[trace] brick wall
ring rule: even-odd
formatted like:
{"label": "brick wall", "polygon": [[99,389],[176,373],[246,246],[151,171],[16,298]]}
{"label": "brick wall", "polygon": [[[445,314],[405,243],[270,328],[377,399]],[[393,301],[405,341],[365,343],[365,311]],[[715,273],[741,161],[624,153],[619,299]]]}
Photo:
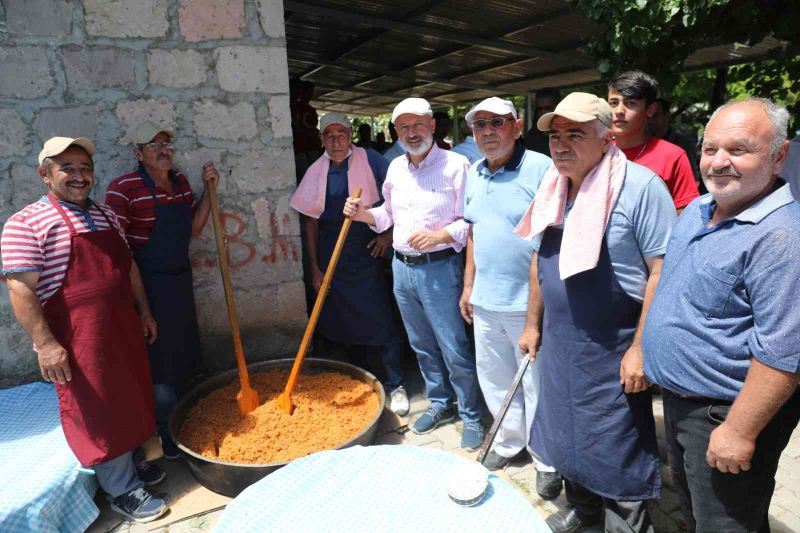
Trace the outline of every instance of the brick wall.
{"label": "brick wall", "polygon": [[[177,164],[189,176],[196,193],[200,191],[199,170],[204,161],[213,158],[221,172],[220,199],[231,259],[233,281],[249,360],[293,354],[305,317],[298,219],[287,206],[294,179],[282,0],[0,0],[0,222],[46,191],[34,168],[43,141],[53,135],[90,136],[97,144],[94,199],[103,199],[108,182],[135,167],[128,136],[144,118],[175,127]],[[201,236],[193,240],[191,250],[204,358],[207,364],[220,369],[234,364],[211,221]],[[38,370],[29,340],[13,319],[6,290],[0,290],[0,384],[20,381]]]}

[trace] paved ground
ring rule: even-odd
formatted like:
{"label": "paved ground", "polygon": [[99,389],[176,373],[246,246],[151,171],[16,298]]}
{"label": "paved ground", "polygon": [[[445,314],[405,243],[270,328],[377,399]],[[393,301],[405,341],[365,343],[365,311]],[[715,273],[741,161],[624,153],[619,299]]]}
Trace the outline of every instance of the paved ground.
{"label": "paved ground", "polygon": [[[144,525],[124,521],[108,509],[107,505],[99,496],[97,501],[101,508],[101,515],[89,531],[93,533],[106,531],[138,533],[148,531],[164,533],[191,533],[212,530],[229,499],[211,492],[197,484],[182,461],[170,462],[161,459],[158,463],[168,471],[169,479],[157,487],[159,493],[167,497],[172,509],[161,520]],[[770,511],[770,521],[773,533],[800,532],[800,429],[796,429],[782,457],[777,476],[777,484]],[[406,421],[413,421],[426,407],[421,383],[417,381],[409,385],[412,396],[412,411],[405,421],[386,411],[382,419],[378,444],[406,444],[437,448],[473,458],[478,454],[465,452],[460,449],[461,423],[446,425],[427,435],[419,436],[408,431],[402,432]],[[500,475],[511,482],[520,490],[544,518],[566,503],[563,494],[557,499],[550,502],[541,500],[535,492],[535,471],[530,460],[509,465]],[[678,506],[678,500],[673,490],[668,470],[662,466],[664,485],[663,497],[651,507],[654,525],[658,533],[684,532],[684,525]],[[654,409],[656,414],[662,458],[664,449],[661,402],[657,398]]]}

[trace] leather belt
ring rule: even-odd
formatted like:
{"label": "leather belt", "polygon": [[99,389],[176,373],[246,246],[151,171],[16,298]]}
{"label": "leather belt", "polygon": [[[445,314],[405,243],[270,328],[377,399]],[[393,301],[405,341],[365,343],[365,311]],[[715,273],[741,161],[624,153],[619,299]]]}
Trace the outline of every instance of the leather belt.
{"label": "leather belt", "polygon": [[395,250],[394,254],[397,259],[408,265],[414,265],[425,264],[445,259],[457,253],[453,248],[448,248],[443,250],[429,253],[411,254],[405,254]]}

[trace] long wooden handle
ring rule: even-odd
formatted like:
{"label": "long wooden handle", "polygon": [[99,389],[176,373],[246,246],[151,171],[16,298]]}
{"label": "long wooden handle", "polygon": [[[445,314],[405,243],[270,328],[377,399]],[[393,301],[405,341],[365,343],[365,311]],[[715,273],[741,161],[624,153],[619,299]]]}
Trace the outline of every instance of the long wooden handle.
{"label": "long wooden handle", "polygon": [[[352,220],[346,216],[342,226],[330,260],[328,264],[308,323],[303,336],[291,373],[284,391],[284,397],[290,399],[296,385],[305,355],[309,349],[315,328],[317,323],[329,289],[335,269],[342,251]],[[352,197],[360,199],[362,188],[356,188]]]}
{"label": "long wooden handle", "polygon": [[236,307],[234,300],[229,268],[227,250],[223,235],[223,230],[220,217],[218,201],[216,191],[216,182],[209,184],[207,181],[207,191],[209,195],[212,218],[214,228],[219,259],[219,265],[223,283],[224,291],[228,312],[239,373],[241,388],[247,391],[250,387],[249,376],[244,356]]}
{"label": "long wooden handle", "polygon": [[482,444],[476,461],[483,465],[486,456],[506,414],[516,392],[531,361],[525,354],[513,381],[508,391],[489,431]]}

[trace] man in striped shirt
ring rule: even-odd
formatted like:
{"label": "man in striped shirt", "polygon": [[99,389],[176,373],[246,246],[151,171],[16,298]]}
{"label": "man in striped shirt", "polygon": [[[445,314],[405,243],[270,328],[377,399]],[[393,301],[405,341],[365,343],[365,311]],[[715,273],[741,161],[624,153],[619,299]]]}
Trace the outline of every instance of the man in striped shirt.
{"label": "man in striped shirt", "polygon": [[394,226],[393,239],[395,258],[393,262],[394,292],[411,345],[417,355],[430,404],[425,413],[416,420],[412,429],[416,434],[426,434],[455,418],[454,400],[464,424],[461,447],[468,450],[478,450],[483,439],[479,391],[474,356],[471,352],[459,306],[463,283],[463,262],[459,253],[465,246],[469,225],[463,220],[465,180],[469,163],[464,156],[437,148],[433,139],[435,120],[428,102],[420,98],[409,98],[396,105],[392,118],[406,154],[391,161],[382,190],[385,201],[380,207],[365,209],[358,199],[348,198],[343,212],[354,220],[368,223],[378,234]]}
{"label": "man in striped shirt", "polygon": [[[209,197],[205,194],[197,203],[186,177],[173,169],[173,132],[146,120],[135,130],[133,153],[139,162],[137,170],[114,180],[107,189],[106,202],[115,211],[125,232],[136,262],[141,272],[148,299],[159,327],[159,338],[148,347],[155,397],[157,423],[165,458],[178,459],[181,453],[170,437],[167,427],[168,418],[198,361],[200,352],[199,335],[196,317],[191,266],[188,254],[189,242],[192,235],[199,235],[208,218],[210,207]],[[136,467],[148,477],[163,479],[165,475],[157,466],[144,462],[143,457]],[[218,173],[213,163],[209,161],[203,167],[202,178],[205,183],[217,181]]]}
{"label": "man in striped shirt", "polygon": [[94,182],[92,156],[96,148],[89,139],[58,137],[47,140],[39,156],[39,173],[49,190],[49,194],[10,217],[4,226],[0,242],[4,274],[14,315],[32,338],[43,378],[56,384],[63,430],[68,444],[82,465],[93,467],[99,483],[111,499],[112,509],[138,521],[152,521],[167,510],[165,502],[148,494],[136,472],[131,450],[153,434],[155,427],[152,411],[153,400],[144,339],[156,340],[157,332],[140,276],[113,211],[88,198]]}

